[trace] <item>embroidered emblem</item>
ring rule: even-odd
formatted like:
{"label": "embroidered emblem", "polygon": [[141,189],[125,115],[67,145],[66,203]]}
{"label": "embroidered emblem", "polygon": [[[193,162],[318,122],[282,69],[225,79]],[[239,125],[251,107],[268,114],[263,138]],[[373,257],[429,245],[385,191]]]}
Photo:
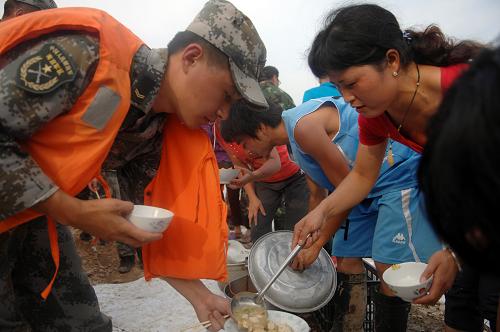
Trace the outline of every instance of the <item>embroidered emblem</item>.
{"label": "embroidered emblem", "polygon": [[21,88],[27,91],[38,94],[44,94],[53,91],[58,87],[63,84],[74,80],[76,75],[75,66],[72,59],[66,55],[62,49],[57,44],[47,44],[40,51],[24,60],[19,67],[16,79],[16,84]]}

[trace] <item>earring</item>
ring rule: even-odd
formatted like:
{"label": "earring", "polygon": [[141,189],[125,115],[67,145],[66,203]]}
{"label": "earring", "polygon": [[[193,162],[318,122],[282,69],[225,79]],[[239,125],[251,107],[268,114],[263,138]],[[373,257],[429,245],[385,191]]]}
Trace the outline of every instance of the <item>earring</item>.
{"label": "earring", "polygon": [[398,76],[398,72],[394,71],[392,74],[393,77],[397,77]]}

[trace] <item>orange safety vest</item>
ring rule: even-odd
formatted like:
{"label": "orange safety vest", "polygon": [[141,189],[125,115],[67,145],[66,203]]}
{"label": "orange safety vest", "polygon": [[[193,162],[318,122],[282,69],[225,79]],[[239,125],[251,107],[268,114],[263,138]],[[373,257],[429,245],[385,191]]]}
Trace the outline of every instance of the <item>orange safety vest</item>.
{"label": "orange safety vest", "polygon": [[[59,9],[46,10],[8,20],[0,24],[0,56],[23,42],[58,31],[91,32],[99,37],[99,62],[92,80],[70,111],[55,118],[26,141],[19,142],[54,183],[62,190],[71,195],[76,195],[98,174],[130,106],[130,77],[129,73],[133,57],[143,42],[125,27],[103,11],[84,8],[63,8]],[[111,89],[120,99],[116,109],[102,109],[102,112],[112,112],[106,125],[100,131],[82,120],[101,87],[103,87]],[[41,215],[35,211],[28,209],[0,222],[0,232],[4,232]],[[45,299],[48,295],[58,270],[59,252],[57,241],[57,234],[54,222],[49,218],[49,235],[56,271],[52,280],[42,294]]]}
{"label": "orange safety vest", "polygon": [[181,124],[175,115],[171,115],[166,124],[160,165],[156,176],[145,191],[145,204],[165,208],[170,210],[176,214],[161,240],[145,245],[143,249],[144,272],[146,280],[156,277],[170,277],[184,279],[212,279],[222,281],[227,280],[226,260],[228,229],[226,221],[227,209],[221,194],[217,161],[207,134],[202,129],[192,130]]}

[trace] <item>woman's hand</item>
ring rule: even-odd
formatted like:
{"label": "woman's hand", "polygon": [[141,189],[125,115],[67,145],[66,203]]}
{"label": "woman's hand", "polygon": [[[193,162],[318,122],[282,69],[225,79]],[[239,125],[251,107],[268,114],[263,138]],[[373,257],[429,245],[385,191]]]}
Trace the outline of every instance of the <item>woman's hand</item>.
{"label": "woman's hand", "polygon": [[449,290],[453,284],[458,271],[458,267],[452,255],[447,249],[439,251],[432,255],[428,262],[427,267],[421,275],[421,280],[424,281],[433,276],[432,284],[428,294],[413,301],[416,304],[435,304],[445,292]]}

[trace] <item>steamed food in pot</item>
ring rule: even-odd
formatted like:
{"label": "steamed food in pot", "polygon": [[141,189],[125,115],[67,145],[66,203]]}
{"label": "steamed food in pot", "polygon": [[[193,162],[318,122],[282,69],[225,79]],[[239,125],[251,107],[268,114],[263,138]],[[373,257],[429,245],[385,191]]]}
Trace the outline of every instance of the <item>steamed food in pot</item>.
{"label": "steamed food in pot", "polygon": [[262,308],[254,306],[242,306],[233,312],[233,318],[237,323],[239,328],[244,331],[253,332],[293,332],[292,328],[285,324],[279,324],[268,320],[266,310]]}

